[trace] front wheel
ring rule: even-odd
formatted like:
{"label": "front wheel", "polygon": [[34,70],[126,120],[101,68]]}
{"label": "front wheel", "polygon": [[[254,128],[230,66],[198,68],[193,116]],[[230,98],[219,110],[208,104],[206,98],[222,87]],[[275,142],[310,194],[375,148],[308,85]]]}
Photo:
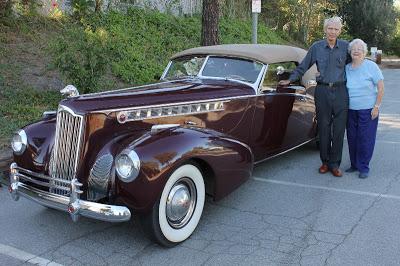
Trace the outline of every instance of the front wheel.
{"label": "front wheel", "polygon": [[141,217],[141,221],[144,228],[156,242],[164,246],[171,247],[187,239],[194,231],[201,217],[204,205],[205,197],[205,187],[203,177],[199,169],[195,166],[191,164],[185,164],[176,169],[169,178],[165,185],[159,200],[153,207],[151,214]]}

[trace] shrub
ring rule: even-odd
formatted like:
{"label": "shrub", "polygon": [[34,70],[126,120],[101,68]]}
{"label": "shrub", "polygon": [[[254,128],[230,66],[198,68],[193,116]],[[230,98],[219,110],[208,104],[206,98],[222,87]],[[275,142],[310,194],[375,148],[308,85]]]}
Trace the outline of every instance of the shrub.
{"label": "shrub", "polygon": [[[155,81],[159,78],[170,57],[177,52],[193,47],[199,46],[201,31],[201,17],[177,17],[151,10],[131,8],[126,13],[111,11],[105,14],[94,14],[87,16],[81,20],[82,25],[75,25],[73,29],[65,30],[63,34],[53,42],[52,49],[55,65],[65,74],[69,81],[83,88],[86,92],[99,90],[99,81],[107,69],[111,70],[112,75],[127,83],[136,85]],[[251,43],[251,20],[237,20],[222,18],[220,25],[221,43]],[[286,42],[279,35],[260,24],[258,35],[259,43],[281,43]]]}
{"label": "shrub", "polygon": [[75,19],[80,20],[84,18],[89,15],[91,9],[93,9],[94,3],[92,0],[71,0],[72,14]]}
{"label": "shrub", "polygon": [[391,45],[391,50],[395,55],[400,57],[400,36],[397,36],[392,39],[390,47]]}
{"label": "shrub", "polygon": [[65,31],[65,35],[57,38],[51,43],[50,49],[53,54],[53,62],[61,72],[67,79],[67,81],[75,85],[85,93],[96,91],[98,86],[99,81],[104,74],[107,68],[108,57],[107,44],[107,34],[100,28],[95,31],[89,29],[83,30],[80,28],[73,28]]}

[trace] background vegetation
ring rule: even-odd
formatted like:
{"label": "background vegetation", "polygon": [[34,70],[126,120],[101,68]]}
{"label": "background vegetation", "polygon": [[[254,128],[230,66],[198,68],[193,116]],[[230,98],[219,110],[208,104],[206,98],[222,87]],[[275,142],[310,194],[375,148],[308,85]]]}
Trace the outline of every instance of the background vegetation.
{"label": "background vegetation", "polygon": [[[112,11],[105,13],[80,11],[69,16],[53,18],[40,16],[28,8],[18,16],[4,17],[0,20],[0,148],[8,145],[10,136],[15,129],[40,118],[43,111],[55,108],[61,98],[58,91],[64,84],[73,84],[83,93],[112,89],[152,82],[159,78],[171,55],[181,50],[199,45],[201,29],[201,16],[178,17],[151,10],[131,8],[126,12]],[[220,20],[221,43],[249,43],[251,39],[251,21],[228,18]],[[280,35],[261,25],[259,29],[259,40],[263,43],[288,43]],[[59,73],[56,79],[61,79],[63,84],[52,84],[55,86],[44,86],[34,79],[48,79],[48,83],[54,82],[49,76],[54,72]]]}

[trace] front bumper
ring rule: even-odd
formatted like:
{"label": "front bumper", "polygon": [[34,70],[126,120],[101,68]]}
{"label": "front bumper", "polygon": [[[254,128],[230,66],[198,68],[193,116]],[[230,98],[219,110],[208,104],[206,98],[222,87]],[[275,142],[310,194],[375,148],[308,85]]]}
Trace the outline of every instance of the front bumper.
{"label": "front bumper", "polygon": [[[70,196],[68,197],[41,190],[19,181],[20,179],[25,179],[29,178],[29,181],[33,181],[23,172],[33,172],[18,167],[14,162],[10,167],[10,176],[8,181],[6,177],[0,178],[0,182],[6,185],[8,185],[9,191],[14,200],[18,200],[20,195],[45,206],[67,212],[70,214],[73,221],[78,221],[79,216],[83,216],[99,220],[111,222],[122,222],[130,220],[131,216],[131,212],[127,207],[123,206],[110,205],[87,201],[79,199],[80,189],[81,184],[75,179],[70,181]],[[44,178],[46,177],[40,174],[40,178]]]}

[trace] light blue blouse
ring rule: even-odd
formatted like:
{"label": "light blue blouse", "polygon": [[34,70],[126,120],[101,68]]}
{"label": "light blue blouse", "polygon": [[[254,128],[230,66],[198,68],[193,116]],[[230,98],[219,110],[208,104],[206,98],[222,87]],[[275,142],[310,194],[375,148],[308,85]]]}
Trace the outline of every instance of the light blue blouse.
{"label": "light blue blouse", "polygon": [[374,107],[376,101],[377,95],[377,85],[378,81],[384,79],[381,71],[375,62],[365,59],[361,65],[357,67],[353,68],[351,63],[347,64],[345,68],[346,73],[347,81],[346,83],[349,95],[349,109],[356,110],[370,109]]}

